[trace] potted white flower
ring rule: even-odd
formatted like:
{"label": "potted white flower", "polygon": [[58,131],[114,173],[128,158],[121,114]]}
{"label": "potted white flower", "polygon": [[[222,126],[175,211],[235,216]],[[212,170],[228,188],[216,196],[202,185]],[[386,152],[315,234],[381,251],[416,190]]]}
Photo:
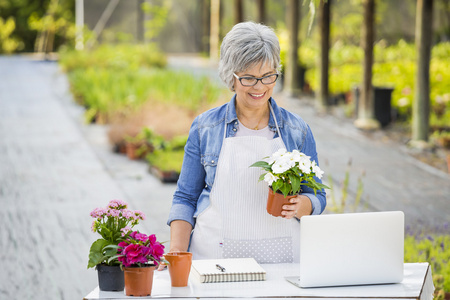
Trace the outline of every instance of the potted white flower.
{"label": "potted white flower", "polygon": [[260,176],[259,181],[265,181],[269,186],[269,191],[267,207],[268,213],[275,216],[281,216],[281,207],[285,204],[289,204],[289,199],[297,196],[301,191],[301,186],[306,186],[312,188],[315,194],[319,190],[329,187],[315,180],[315,176],[321,180],[324,172],[319,167],[315,161],[311,161],[309,156],[297,150],[290,152],[283,148],[281,148],[269,157],[263,158],[265,160],[254,163],[249,167],[261,167],[265,172]]}

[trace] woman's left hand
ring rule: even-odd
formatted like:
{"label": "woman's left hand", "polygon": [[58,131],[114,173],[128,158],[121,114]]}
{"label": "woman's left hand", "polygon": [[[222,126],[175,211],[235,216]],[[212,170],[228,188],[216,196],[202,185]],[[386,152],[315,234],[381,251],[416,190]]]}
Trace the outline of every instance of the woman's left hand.
{"label": "woman's left hand", "polygon": [[295,217],[299,219],[303,216],[306,215],[310,215],[312,212],[312,204],[310,200],[307,196],[299,195],[297,197],[293,198],[290,199],[290,205],[286,205],[282,206],[283,210],[281,213],[283,216],[283,218],[290,219]]}

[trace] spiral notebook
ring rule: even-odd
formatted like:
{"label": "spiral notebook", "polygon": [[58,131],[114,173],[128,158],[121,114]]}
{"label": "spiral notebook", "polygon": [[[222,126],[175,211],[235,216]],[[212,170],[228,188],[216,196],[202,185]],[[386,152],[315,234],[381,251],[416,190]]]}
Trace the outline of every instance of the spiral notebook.
{"label": "spiral notebook", "polygon": [[202,283],[227,282],[250,281],[261,281],[266,280],[266,271],[258,264],[254,258],[231,258],[227,259],[218,259],[196,260],[192,260],[191,274],[195,277]]}

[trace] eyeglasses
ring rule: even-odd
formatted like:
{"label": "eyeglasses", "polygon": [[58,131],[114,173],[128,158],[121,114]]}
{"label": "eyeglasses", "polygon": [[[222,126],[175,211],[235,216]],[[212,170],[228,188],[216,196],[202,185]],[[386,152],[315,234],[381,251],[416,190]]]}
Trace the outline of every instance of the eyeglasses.
{"label": "eyeglasses", "polygon": [[233,74],[240,82],[243,86],[250,87],[255,85],[259,82],[257,81],[261,81],[262,84],[267,85],[274,83],[278,78],[279,74],[278,73],[274,74],[271,74],[260,78],[252,77],[240,77],[233,73]]}

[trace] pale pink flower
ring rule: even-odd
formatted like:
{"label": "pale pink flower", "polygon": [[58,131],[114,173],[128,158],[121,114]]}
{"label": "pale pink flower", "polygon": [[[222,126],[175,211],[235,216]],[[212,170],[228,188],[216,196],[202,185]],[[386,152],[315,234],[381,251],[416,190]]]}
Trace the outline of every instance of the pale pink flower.
{"label": "pale pink flower", "polygon": [[127,226],[121,229],[122,234],[120,235],[123,237],[131,231],[131,227]]}
{"label": "pale pink flower", "polygon": [[120,215],[120,211],[115,209],[109,209],[107,213],[108,216],[113,217],[119,217]]}
{"label": "pale pink flower", "polygon": [[96,232],[97,226],[97,222],[95,221],[94,220],[91,226],[91,230],[92,232]]}
{"label": "pale pink flower", "polygon": [[121,211],[122,215],[122,217],[126,218],[127,219],[134,219],[135,213],[133,211],[126,209],[125,209]]}
{"label": "pale pink flower", "polygon": [[106,210],[102,208],[96,208],[90,213],[91,217],[98,219],[99,219],[103,218],[106,214]]}
{"label": "pale pink flower", "polygon": [[108,205],[108,207],[113,209],[117,209],[121,210],[122,209],[126,209],[127,207],[127,203],[121,200],[111,200]]}
{"label": "pale pink flower", "polygon": [[135,210],[134,212],[137,218],[141,220],[145,220],[146,218],[145,214],[141,211],[139,210]]}

